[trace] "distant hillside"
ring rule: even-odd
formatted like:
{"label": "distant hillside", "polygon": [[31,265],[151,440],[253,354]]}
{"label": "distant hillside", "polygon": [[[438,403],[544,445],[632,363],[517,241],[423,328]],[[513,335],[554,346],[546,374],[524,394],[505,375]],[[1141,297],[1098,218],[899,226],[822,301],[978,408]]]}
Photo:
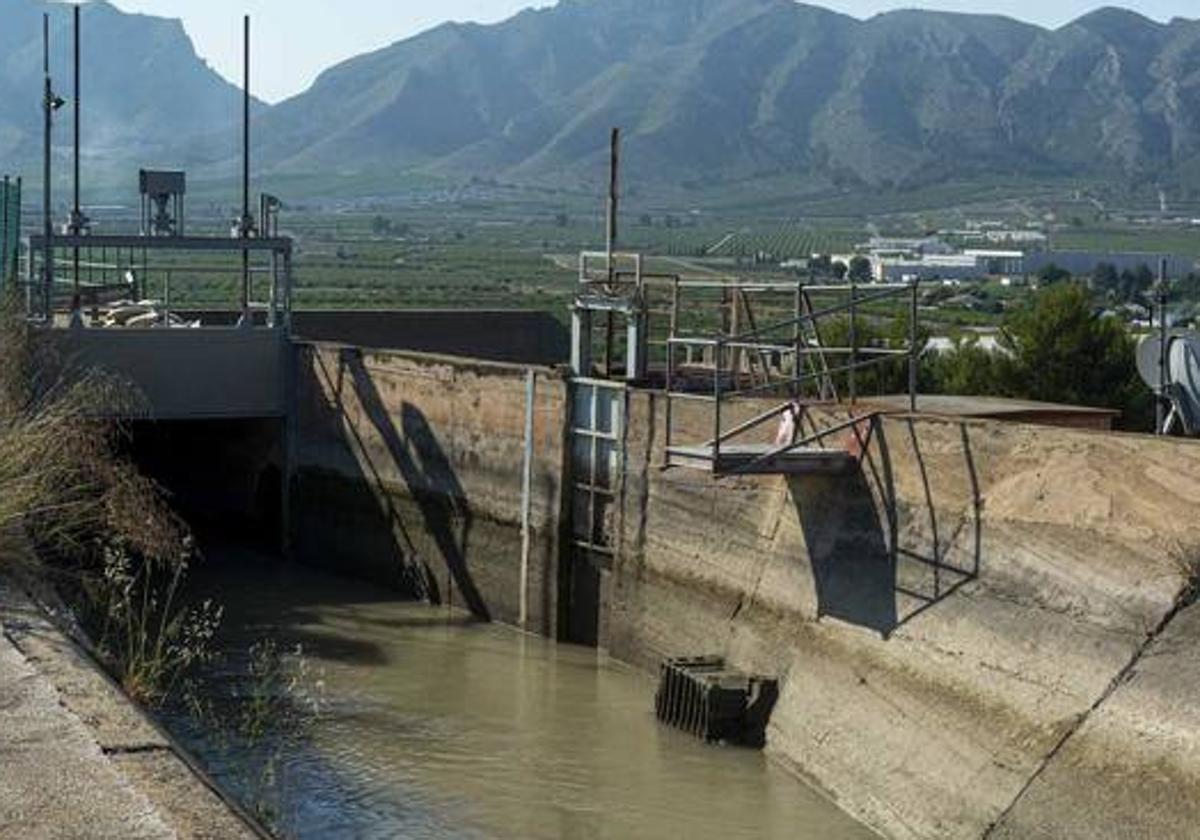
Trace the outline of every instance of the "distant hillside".
{"label": "distant hillside", "polygon": [[495,26],[446,25],[328,70],[307,92],[270,110],[260,121],[264,157],[279,171],[391,172],[416,168],[426,172],[573,183],[601,165],[609,125],[625,126],[629,167],[636,178],[707,185],[787,174],[853,186],[910,185],[990,174],[1037,176],[1094,173],[1113,176],[1167,175],[1200,162],[1200,23],[1179,20],[1164,26],[1127,11],[1102,9],[1054,32],[1001,17],[902,11],[862,21],[788,0],[564,0],[552,10],[528,11]]}
{"label": "distant hillside", "polygon": [[[84,5],[84,153],[107,171],[136,164],[184,164],[187,139],[225,127],[222,155],[236,155],[241,103],[240,92],[199,59],[180,22],[154,17],[124,13],[105,1]],[[67,99],[72,95],[72,43],[70,7],[60,3],[45,3],[38,0],[0,0],[4,4],[0,22],[0,171],[22,168],[32,176],[42,149],[42,12],[49,10],[52,17],[53,72],[57,93]],[[71,142],[72,118],[69,109],[62,110],[56,120],[55,146],[65,150]]]}
{"label": "distant hillside", "polygon": [[[871,191],[995,177],[1035,178],[1092,176],[1122,183],[1187,183],[1200,173],[1200,22],[1178,20],[1162,25],[1131,12],[1104,8],[1054,32],[995,16],[901,11],[863,21],[790,0],[563,0],[554,8],[526,12],[492,26],[447,24],[330,69],[305,93],[274,107],[258,109],[255,164],[265,175],[301,177],[329,194],[432,177],[463,181],[473,177],[594,189],[603,170],[608,127],[624,127],[627,184],[688,186],[751,196],[755,184],[797,183]],[[122,13],[104,1],[87,5],[87,153],[98,162],[188,164],[196,176],[226,176],[237,153],[238,91],[200,61],[179,22]],[[0,163],[36,160],[39,148],[40,1],[4,0],[0,40]],[[53,5],[59,92],[69,96],[69,13]],[[70,114],[60,119],[59,144],[69,141]]]}

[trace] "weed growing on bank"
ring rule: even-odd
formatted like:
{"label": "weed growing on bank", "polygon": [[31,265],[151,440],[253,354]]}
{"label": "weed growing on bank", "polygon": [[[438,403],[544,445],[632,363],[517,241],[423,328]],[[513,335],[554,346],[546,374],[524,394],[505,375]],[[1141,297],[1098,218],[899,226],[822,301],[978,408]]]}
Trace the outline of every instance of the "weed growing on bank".
{"label": "weed growing on bank", "polygon": [[[28,327],[17,304],[0,302],[0,534],[14,534],[34,547],[33,560],[15,568],[16,561],[0,553],[0,574],[16,573],[65,610],[69,630],[81,636],[134,702],[161,712],[184,709],[206,741],[219,743],[230,757],[233,786],[255,816],[281,833],[290,817],[284,807],[279,768],[285,745],[307,735],[319,716],[323,686],[299,648],[283,653],[272,640],[258,643],[239,658],[243,663],[226,682],[215,677],[222,665],[216,641],[223,609],[211,601],[190,605],[186,596],[187,575],[199,558],[187,525],[171,510],[163,492],[122,454],[128,430],[112,418],[143,415],[137,392],[102,371],[76,369],[62,359],[44,333]],[[229,693],[220,704],[204,699],[228,687]]]}
{"label": "weed growing on bank", "polygon": [[193,610],[180,604],[179,592],[193,554],[189,530],[168,506],[159,488],[119,453],[125,429],[112,418],[140,414],[137,391],[101,371],[78,369],[62,359],[45,333],[28,327],[18,303],[8,298],[0,307],[0,531],[21,533],[35,548],[36,568],[11,569],[52,587],[77,620],[105,665],[134,699],[152,705],[161,701],[175,688],[181,675],[203,658],[220,614],[209,604]]}
{"label": "weed growing on bank", "polygon": [[191,740],[202,743],[206,764],[223,785],[230,790],[250,813],[277,836],[292,836],[296,831],[294,810],[288,807],[286,775],[282,767],[284,754],[311,737],[325,707],[324,677],[315,670],[300,645],[284,650],[272,640],[266,639],[253,644],[245,654],[211,659],[197,676],[187,679],[174,710],[177,723],[181,721]]}

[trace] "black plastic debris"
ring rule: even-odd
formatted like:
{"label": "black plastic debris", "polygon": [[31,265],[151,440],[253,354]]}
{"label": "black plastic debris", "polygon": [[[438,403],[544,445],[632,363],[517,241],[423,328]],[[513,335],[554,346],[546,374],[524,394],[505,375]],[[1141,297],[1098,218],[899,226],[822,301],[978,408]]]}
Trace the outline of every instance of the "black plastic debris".
{"label": "black plastic debris", "polygon": [[656,715],[661,722],[690,733],[709,743],[722,743],[760,748],[764,745],[766,726],[772,709],[778,697],[778,681],[773,679],[749,675],[726,667],[722,657],[671,658],[661,665],[659,687],[655,697]]}

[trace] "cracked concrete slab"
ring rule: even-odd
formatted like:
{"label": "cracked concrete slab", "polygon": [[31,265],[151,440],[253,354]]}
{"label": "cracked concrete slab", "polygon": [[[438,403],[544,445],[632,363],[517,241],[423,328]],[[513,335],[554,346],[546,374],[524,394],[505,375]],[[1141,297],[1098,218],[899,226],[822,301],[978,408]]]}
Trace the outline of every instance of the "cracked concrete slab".
{"label": "cracked concrete slab", "polygon": [[54,686],[23,657],[6,637],[0,637],[0,786],[0,839],[29,840],[36,838],[172,838],[177,835],[163,821],[150,801],[109,761],[87,727],[61,704]]}

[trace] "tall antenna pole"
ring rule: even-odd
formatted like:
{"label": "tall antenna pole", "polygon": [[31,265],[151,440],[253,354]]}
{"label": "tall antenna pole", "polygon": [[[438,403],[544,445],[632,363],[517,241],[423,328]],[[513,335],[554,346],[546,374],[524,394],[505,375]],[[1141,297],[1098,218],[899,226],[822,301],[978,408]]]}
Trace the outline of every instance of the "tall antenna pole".
{"label": "tall antenna pole", "polygon": [[617,241],[618,229],[620,128],[613,128],[611,133],[610,150],[610,179],[608,195],[606,235],[606,251],[608,260],[609,282],[613,281],[613,257]]}
{"label": "tall antenna pole", "polygon": [[[240,224],[240,237],[249,238],[253,232],[254,222],[250,214],[250,145],[251,67],[250,60],[251,18],[248,14],[244,18],[244,80],[243,103],[243,131],[242,216]],[[245,248],[242,253],[242,281],[241,298],[242,318],[245,326],[252,326],[250,308],[250,274],[249,251]]]}
{"label": "tall antenna pole", "polygon": [[[80,193],[81,185],[81,94],[81,7],[75,4],[73,17],[74,29],[74,115],[73,208],[68,231],[77,238],[83,231],[83,222]],[[77,245],[73,250],[73,288],[72,313],[78,312],[80,304],[80,251]]]}
{"label": "tall antenna pole", "polygon": [[[250,215],[250,196],[249,192],[250,172],[250,113],[251,57],[250,53],[251,17],[247,14],[244,18],[244,80],[243,103],[243,171],[242,175],[243,219],[248,222]],[[247,228],[246,234],[250,233]]]}
{"label": "tall antenna pole", "polygon": [[44,239],[43,272],[44,316],[48,322],[52,317],[53,253],[53,232],[51,188],[51,146],[52,118],[55,102],[50,73],[50,21],[48,13],[43,15],[44,99],[43,103],[44,119],[43,203],[44,221]]}
{"label": "tall antenna pole", "polygon": [[[606,230],[607,284],[609,293],[615,292],[616,271],[614,261],[618,232],[619,174],[619,157],[620,129],[615,127],[611,131],[610,146],[610,174],[607,207]],[[605,376],[612,378],[614,370],[615,317],[611,310],[607,313],[606,326],[605,359]]]}

